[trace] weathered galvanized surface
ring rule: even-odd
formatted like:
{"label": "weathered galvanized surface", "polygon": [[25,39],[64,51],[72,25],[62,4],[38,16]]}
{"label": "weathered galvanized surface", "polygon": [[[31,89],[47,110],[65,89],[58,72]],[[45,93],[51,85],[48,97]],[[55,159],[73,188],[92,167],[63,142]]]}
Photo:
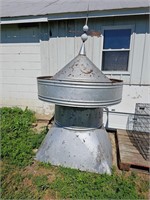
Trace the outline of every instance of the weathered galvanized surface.
{"label": "weathered galvanized surface", "polygon": [[77,81],[97,83],[111,83],[110,79],[107,78],[86,56],[87,55],[82,55],[80,54],[70,62],[62,69],[52,77],[53,80],[57,80],[72,81]]}
{"label": "weathered galvanized surface", "polygon": [[56,122],[57,126],[62,127],[77,128],[98,128],[102,127],[103,123],[103,109],[101,108],[82,108],[74,107],[60,106],[56,105],[55,108],[55,124]]}
{"label": "weathered galvanized surface", "polygon": [[42,162],[49,162],[54,165],[59,165],[67,167],[79,169],[85,171],[100,173],[105,173],[110,174],[112,165],[111,145],[110,141],[108,137],[108,133],[103,129],[70,129],[53,126],[49,131],[44,140],[36,156],[36,159]]}
{"label": "weathered galvanized surface", "polygon": [[[113,105],[119,103],[120,103],[122,96],[122,82],[118,81],[118,82],[114,80],[114,83],[102,83],[78,82],[60,81],[54,80],[49,77],[42,77],[44,78],[39,77],[38,80],[38,95],[39,99],[48,102],[55,103],[58,105],[64,105],[80,107],[95,107]],[[57,93],[56,91],[57,88]]]}

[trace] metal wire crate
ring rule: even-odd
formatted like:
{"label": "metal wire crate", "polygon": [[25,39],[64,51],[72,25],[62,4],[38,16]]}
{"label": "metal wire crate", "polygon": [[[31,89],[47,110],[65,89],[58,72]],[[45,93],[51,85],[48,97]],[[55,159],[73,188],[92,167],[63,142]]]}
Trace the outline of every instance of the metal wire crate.
{"label": "metal wire crate", "polygon": [[135,114],[129,116],[127,126],[128,133],[129,137],[133,144],[139,151],[146,160],[150,160],[150,104],[137,103],[135,109]]}

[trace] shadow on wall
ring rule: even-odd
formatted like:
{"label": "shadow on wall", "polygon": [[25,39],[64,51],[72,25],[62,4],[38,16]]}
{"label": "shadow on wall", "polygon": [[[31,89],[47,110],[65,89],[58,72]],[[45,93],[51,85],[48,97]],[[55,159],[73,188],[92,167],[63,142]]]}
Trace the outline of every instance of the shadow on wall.
{"label": "shadow on wall", "polygon": [[20,24],[2,25],[1,28],[1,43],[38,43],[40,38],[39,29],[39,23],[23,23],[25,24]]}
{"label": "shadow on wall", "polygon": [[[64,37],[72,37],[79,36],[83,33],[82,28],[85,22],[85,20],[81,19],[83,20],[77,20],[80,21],[78,25],[78,22],[76,23],[77,25],[75,25],[75,20],[54,21],[47,23],[46,22],[40,23],[28,23],[16,24],[2,25],[1,28],[1,43],[39,43],[41,39],[41,41],[47,41],[51,38]],[[76,28],[76,32],[75,30]]]}
{"label": "shadow on wall", "polygon": [[[1,27],[1,43],[39,43],[41,39],[41,41],[47,41],[51,38],[68,37],[80,37],[83,32],[82,30],[85,23],[85,19],[71,19],[67,20],[64,20],[54,21],[35,23],[10,24],[0,26]],[[111,26],[109,27],[115,26],[134,25],[136,34],[142,34],[149,33],[149,20],[148,16],[127,16],[125,17],[120,17],[98,18],[90,18],[88,21],[88,25],[90,29],[90,31],[95,31],[101,33],[103,27],[106,26]]]}

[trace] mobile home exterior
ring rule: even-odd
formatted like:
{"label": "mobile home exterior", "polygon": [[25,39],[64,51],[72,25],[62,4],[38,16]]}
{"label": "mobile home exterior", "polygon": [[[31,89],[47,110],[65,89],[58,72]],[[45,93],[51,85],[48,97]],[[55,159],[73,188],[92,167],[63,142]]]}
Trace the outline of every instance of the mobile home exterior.
{"label": "mobile home exterior", "polygon": [[[109,122],[108,126],[114,128],[127,128],[129,116],[134,113],[136,103],[149,103],[150,99],[150,48],[149,1],[129,0],[114,0],[113,6],[110,0],[106,0],[103,4],[99,1],[95,0],[90,1],[66,0],[54,1],[50,0],[42,1],[36,1],[22,2],[7,0],[1,0],[1,32],[0,55],[1,87],[0,106],[18,106],[23,108],[27,107],[39,113],[48,114],[54,112],[54,105],[46,103],[38,100],[37,91],[37,86],[36,77],[41,75],[52,76],[78,54],[81,43],[80,35],[82,34],[82,28],[85,23],[85,19],[87,15],[87,6],[89,1],[88,21],[88,25],[91,31],[100,33],[100,36],[95,34],[88,37],[86,48],[87,55],[93,62],[100,69],[109,77],[113,78],[122,79],[124,83],[122,102],[118,105],[109,107]],[[106,121],[106,113],[103,120]]]}

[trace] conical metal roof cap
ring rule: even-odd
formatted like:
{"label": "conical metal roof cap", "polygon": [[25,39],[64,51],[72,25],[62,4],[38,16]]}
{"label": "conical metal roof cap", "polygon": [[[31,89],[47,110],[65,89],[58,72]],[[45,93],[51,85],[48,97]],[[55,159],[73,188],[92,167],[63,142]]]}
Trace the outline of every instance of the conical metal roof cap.
{"label": "conical metal roof cap", "polygon": [[85,47],[83,42],[79,54],[63,68],[57,73],[52,77],[52,79],[57,80],[71,81],[85,82],[89,82],[110,83],[111,81],[106,77],[86,55],[85,52]]}
{"label": "conical metal roof cap", "polygon": [[105,76],[86,55],[85,48],[85,42],[88,37],[86,33],[88,27],[85,25],[83,28],[84,32],[81,37],[83,44],[82,42],[81,48],[78,55],[63,68],[57,73],[52,77],[49,76],[45,77],[37,77],[38,83],[38,97],[42,100],[48,102],[54,103],[57,105],[73,107],[81,107],[94,108],[113,105],[119,103],[122,97],[122,88],[123,82],[120,80],[110,79]]}

